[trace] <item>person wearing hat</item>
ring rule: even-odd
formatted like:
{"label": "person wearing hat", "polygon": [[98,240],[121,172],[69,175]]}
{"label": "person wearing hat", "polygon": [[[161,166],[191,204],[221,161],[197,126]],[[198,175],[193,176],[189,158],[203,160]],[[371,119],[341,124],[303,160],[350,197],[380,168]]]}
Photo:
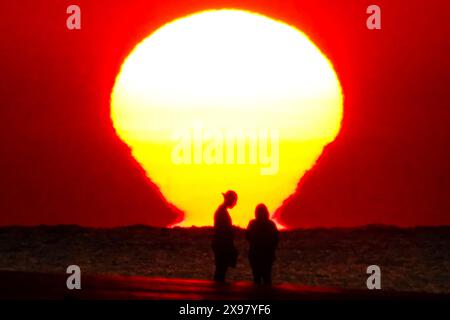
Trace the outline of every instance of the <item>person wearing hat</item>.
{"label": "person wearing hat", "polygon": [[231,217],[228,211],[236,205],[238,199],[236,192],[230,190],[225,193],[222,193],[224,200],[222,204],[217,209],[214,216],[214,232],[212,244],[215,260],[215,267],[214,280],[218,282],[225,282],[226,274],[228,267],[235,267],[236,265],[238,252],[234,245],[234,230]]}

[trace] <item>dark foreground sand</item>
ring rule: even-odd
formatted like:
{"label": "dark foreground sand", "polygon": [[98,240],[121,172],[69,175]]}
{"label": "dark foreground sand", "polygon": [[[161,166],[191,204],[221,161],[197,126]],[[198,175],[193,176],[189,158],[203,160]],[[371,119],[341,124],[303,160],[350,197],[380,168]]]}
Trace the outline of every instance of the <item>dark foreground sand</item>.
{"label": "dark foreground sand", "polygon": [[[378,264],[382,271],[382,288],[387,290],[450,293],[450,227],[400,229],[380,226],[372,226],[358,229],[318,229],[287,231],[281,233],[281,239],[274,271],[275,283],[295,283],[304,285],[350,289],[365,289],[367,265]],[[210,246],[211,228],[163,229],[139,226],[111,229],[92,229],[73,226],[12,227],[0,228],[0,270],[64,273],[67,265],[78,264],[84,273],[95,274],[114,274],[177,278],[210,279],[213,269],[213,258]],[[248,247],[241,230],[237,235],[237,245],[241,254],[237,268],[229,271],[230,280],[252,280],[246,256]]]}

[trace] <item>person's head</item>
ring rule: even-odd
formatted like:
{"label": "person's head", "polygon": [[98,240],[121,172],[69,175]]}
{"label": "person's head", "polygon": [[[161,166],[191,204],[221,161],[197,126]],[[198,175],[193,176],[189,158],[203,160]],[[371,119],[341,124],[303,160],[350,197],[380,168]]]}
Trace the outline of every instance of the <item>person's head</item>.
{"label": "person's head", "polygon": [[267,205],[265,205],[261,203],[256,206],[255,212],[255,216],[257,220],[268,220],[269,218],[269,212],[266,206]]}
{"label": "person's head", "polygon": [[225,193],[222,193],[222,194],[224,198],[224,203],[227,208],[232,208],[236,205],[238,197],[237,196],[236,192],[232,190],[230,190]]}

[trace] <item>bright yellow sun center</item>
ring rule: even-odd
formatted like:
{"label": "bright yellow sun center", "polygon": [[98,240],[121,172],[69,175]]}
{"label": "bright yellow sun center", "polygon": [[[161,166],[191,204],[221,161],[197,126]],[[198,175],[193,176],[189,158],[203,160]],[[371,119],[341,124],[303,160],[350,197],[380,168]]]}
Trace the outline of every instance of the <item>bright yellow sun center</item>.
{"label": "bright yellow sun center", "polygon": [[272,212],[282,204],[283,200],[295,191],[298,181],[314,164],[326,145],[334,140],[340,129],[343,99],[339,82],[331,64],[315,45],[302,32],[286,24],[255,13],[238,10],[202,11],[166,24],[141,42],[126,59],[116,80],[111,99],[111,115],[115,129],[120,138],[130,146],[133,155],[145,170],[148,176],[159,188],[168,201],[185,212],[184,226],[199,226],[212,225],[214,211],[223,200],[221,193],[231,189],[238,193],[239,199],[235,208],[230,211],[234,224],[245,227],[254,215],[254,208],[259,203],[265,203]]}

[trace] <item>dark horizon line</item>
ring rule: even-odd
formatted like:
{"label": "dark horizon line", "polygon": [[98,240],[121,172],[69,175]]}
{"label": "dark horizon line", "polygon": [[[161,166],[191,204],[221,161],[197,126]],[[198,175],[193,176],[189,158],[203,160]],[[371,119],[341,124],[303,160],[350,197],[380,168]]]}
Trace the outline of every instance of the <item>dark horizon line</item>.
{"label": "dark horizon line", "polygon": [[[192,226],[188,227],[176,226],[169,227],[155,226],[144,224],[134,224],[110,227],[101,227],[85,226],[77,224],[46,224],[24,225],[13,224],[11,225],[1,225],[0,230],[11,229],[34,229],[43,228],[52,229],[63,228],[97,230],[109,230],[132,229],[143,228],[157,230],[175,230],[204,229],[213,230],[213,226]],[[280,232],[311,231],[328,230],[328,231],[335,230],[360,230],[367,229],[375,230],[390,229],[403,230],[426,229],[450,229],[450,225],[425,225],[405,226],[401,226],[390,224],[366,224],[350,227],[337,226],[333,227],[300,227],[280,229]],[[243,231],[246,229],[235,225],[235,228]]]}

